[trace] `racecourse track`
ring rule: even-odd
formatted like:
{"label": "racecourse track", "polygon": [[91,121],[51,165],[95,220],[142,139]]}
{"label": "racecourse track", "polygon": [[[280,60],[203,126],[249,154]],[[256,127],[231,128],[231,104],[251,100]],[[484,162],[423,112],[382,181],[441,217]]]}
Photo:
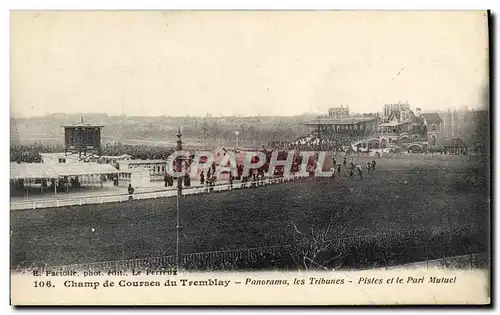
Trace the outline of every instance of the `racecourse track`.
{"label": "racecourse track", "polygon": [[[377,167],[372,176],[365,173],[363,179],[356,177],[351,179],[343,172],[334,179],[328,178],[307,179],[270,186],[183,197],[180,202],[183,226],[180,245],[182,252],[187,253],[279,245],[292,233],[296,233],[294,225],[300,230],[323,227],[328,223],[331,213],[347,209],[347,214],[334,224],[347,226],[346,235],[360,235],[426,228],[435,229],[460,229],[474,231],[489,229],[489,177],[485,161],[477,157],[459,158],[449,160],[393,159],[378,159]],[[36,264],[59,265],[170,255],[175,254],[176,234],[176,198],[133,201],[98,205],[89,205],[19,211],[11,211],[11,266]],[[359,159],[359,163],[366,163],[367,159]]]}

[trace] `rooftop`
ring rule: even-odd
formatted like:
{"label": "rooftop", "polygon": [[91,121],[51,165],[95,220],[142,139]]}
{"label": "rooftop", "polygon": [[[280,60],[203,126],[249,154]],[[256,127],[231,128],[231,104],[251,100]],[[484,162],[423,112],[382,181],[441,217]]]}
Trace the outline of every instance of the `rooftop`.
{"label": "rooftop", "polygon": [[68,154],[67,154],[64,152],[58,152],[56,153],[41,153],[39,154],[43,157],[53,157],[58,158],[56,157],[67,158],[78,158],[78,155]]}
{"label": "rooftop", "polygon": [[10,179],[25,179],[29,178],[36,179],[52,179],[64,176],[76,176],[89,175],[110,174],[121,173],[115,168],[108,164],[83,163],[73,164],[59,164],[31,163],[10,163]]}
{"label": "rooftop", "polygon": [[77,124],[69,125],[64,125],[62,126],[66,128],[70,127],[74,127],[72,128],[79,127],[98,128],[100,128],[105,127],[102,125],[96,125],[88,123],[75,123]]}
{"label": "rooftop", "polygon": [[322,117],[318,117],[317,119],[309,121],[304,123],[304,125],[351,125],[364,122],[372,121],[376,120],[376,117],[350,117],[340,118]]}
{"label": "rooftop", "polygon": [[84,122],[83,117],[82,117],[80,122],[75,124],[69,125],[63,125],[63,127],[88,127],[101,128],[105,126],[100,125],[96,125],[89,123]]}
{"label": "rooftop", "polygon": [[400,122],[396,121],[389,121],[391,122],[384,123],[379,125],[379,126],[384,127],[393,127],[401,125],[408,122],[404,121]]}
{"label": "rooftop", "polygon": [[67,155],[63,152],[64,153],[40,153],[43,163],[58,163],[59,159],[63,159],[69,162],[75,163],[79,163],[82,159],[77,155],[73,155],[71,154]]}
{"label": "rooftop", "polygon": [[438,113],[422,113],[421,116],[423,118],[428,122],[426,123],[435,124],[442,122],[442,121]]}
{"label": "rooftop", "polygon": [[167,161],[166,160],[158,159],[150,159],[148,160],[124,160],[118,161],[118,163],[123,164],[148,164],[163,163],[167,163]]}
{"label": "rooftop", "polygon": [[100,158],[105,159],[115,159],[124,158],[128,158],[132,157],[131,155],[127,154],[121,154],[123,155],[111,156],[100,156]]}

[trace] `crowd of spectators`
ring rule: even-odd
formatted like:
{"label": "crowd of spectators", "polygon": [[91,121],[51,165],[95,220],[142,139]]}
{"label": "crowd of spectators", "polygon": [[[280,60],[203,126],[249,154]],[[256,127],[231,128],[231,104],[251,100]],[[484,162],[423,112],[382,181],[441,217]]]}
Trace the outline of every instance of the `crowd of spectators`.
{"label": "crowd of spectators", "polygon": [[[108,144],[101,147],[101,155],[108,156],[117,156],[126,154],[130,155],[132,159],[165,159],[174,152],[175,148],[164,147],[160,146],[134,145],[120,144]],[[60,145],[35,144],[28,145],[11,145],[10,152],[10,162],[27,163],[41,163],[42,159],[40,153],[58,153],[65,152],[64,146]]]}
{"label": "crowd of spectators", "polygon": [[40,153],[43,152],[48,152],[44,150],[53,150],[56,148],[53,146],[46,146],[35,144],[30,145],[11,145],[10,154],[10,161],[19,163],[23,162],[28,163],[41,163],[42,159]]}
{"label": "crowd of spectators", "polygon": [[280,141],[272,141],[268,143],[268,147],[272,149],[285,150],[295,150],[310,151],[321,150],[343,152],[351,150],[351,145],[354,143],[363,139],[361,136],[350,136],[335,134],[320,137],[316,132],[300,138],[292,142]]}

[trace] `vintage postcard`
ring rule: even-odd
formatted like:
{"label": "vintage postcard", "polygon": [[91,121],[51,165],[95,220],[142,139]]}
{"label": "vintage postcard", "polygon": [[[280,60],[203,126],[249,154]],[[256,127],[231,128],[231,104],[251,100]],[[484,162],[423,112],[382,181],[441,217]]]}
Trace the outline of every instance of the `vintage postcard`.
{"label": "vintage postcard", "polygon": [[485,11],[29,11],[11,11],[10,226],[11,305],[307,305],[490,304],[490,183],[489,14]]}

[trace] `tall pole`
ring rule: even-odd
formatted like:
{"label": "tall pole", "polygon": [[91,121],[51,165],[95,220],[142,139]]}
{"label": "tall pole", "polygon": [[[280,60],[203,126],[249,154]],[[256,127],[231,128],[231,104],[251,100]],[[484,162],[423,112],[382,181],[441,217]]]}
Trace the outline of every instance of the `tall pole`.
{"label": "tall pole", "polygon": [[236,150],[238,150],[239,144],[239,131],[235,131],[236,139]]}
{"label": "tall pole", "polygon": [[[181,267],[182,263],[180,249],[180,235],[179,237],[181,227],[180,216],[179,202],[182,194],[182,181],[183,177],[178,175],[177,185],[177,194],[176,217],[176,222],[177,220],[176,229],[176,270],[178,273]],[[180,127],[179,127],[177,135],[177,151],[182,151],[182,145]],[[181,172],[182,166],[182,160],[178,157],[176,162],[178,174]]]}

